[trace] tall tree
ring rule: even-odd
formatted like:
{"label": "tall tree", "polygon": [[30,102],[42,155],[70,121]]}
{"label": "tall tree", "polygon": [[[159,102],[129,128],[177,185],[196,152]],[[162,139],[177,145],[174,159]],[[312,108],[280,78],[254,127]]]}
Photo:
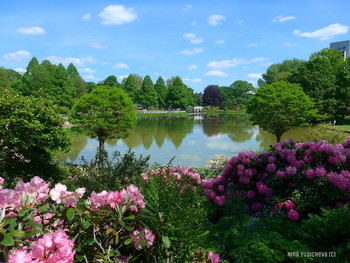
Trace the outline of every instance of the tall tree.
{"label": "tall tree", "polygon": [[224,99],[218,87],[219,86],[209,85],[204,89],[202,101],[204,106],[219,106],[220,104],[223,100]]}
{"label": "tall tree", "polygon": [[8,75],[6,69],[5,69],[1,67],[0,68],[0,90],[5,89],[9,89],[11,86],[11,84],[8,78]]}
{"label": "tall tree", "polygon": [[74,76],[76,77],[72,78],[72,83],[75,89],[76,98],[79,98],[85,94],[88,93],[88,86],[86,82],[79,76]]}
{"label": "tall tree", "polygon": [[307,96],[299,85],[280,81],[282,82],[276,82],[262,86],[257,90],[256,95],[251,98],[248,105],[247,112],[253,115],[252,121],[263,129],[275,135],[278,143],[281,139],[281,136],[287,131],[299,126],[307,124],[310,120],[316,116],[315,104],[311,98]]}
{"label": "tall tree", "polygon": [[345,62],[341,51],[330,49],[325,49],[312,54],[307,62],[303,63],[298,69],[289,79],[294,83],[300,84],[303,88],[305,93],[315,100],[320,113],[326,118],[335,118],[335,116],[341,112],[342,106],[349,106],[350,94],[350,79],[346,77],[350,71],[346,60]]}
{"label": "tall tree", "polygon": [[154,88],[153,82],[152,81],[149,75],[146,75],[144,78],[141,89],[139,94],[139,98],[138,100],[141,105],[147,109],[150,107],[155,107],[158,103],[158,95]]}
{"label": "tall tree", "polygon": [[166,103],[168,107],[174,108],[178,108],[185,109],[189,105],[188,100],[188,93],[186,89],[187,88],[185,84],[184,85],[180,77],[177,76],[167,81],[168,85],[168,91]]}
{"label": "tall tree", "polygon": [[6,91],[0,92],[0,174],[13,180],[15,176],[25,178],[37,175],[48,178],[54,168],[52,161],[55,153],[63,150],[67,150],[70,144],[67,133],[63,128],[63,118],[57,113],[56,108],[51,102],[42,98],[36,98],[24,96]]}
{"label": "tall tree", "polygon": [[99,86],[90,93],[83,96],[77,101],[72,110],[72,114],[73,122],[77,123],[83,130],[86,134],[93,138],[97,138],[99,142],[99,156],[100,164],[103,160],[104,144],[107,139],[120,138],[126,137],[129,129],[134,127],[136,123],[136,116],[132,102],[129,96],[122,90],[116,87],[104,86]]}
{"label": "tall tree", "polygon": [[168,91],[167,86],[166,86],[164,81],[162,77],[160,76],[159,76],[155,84],[154,88],[157,93],[158,103],[158,107],[161,108],[165,108],[166,106],[166,98]]}
{"label": "tall tree", "polygon": [[75,67],[73,63],[70,63],[67,68],[67,73],[69,77],[73,79],[74,78],[78,76],[80,76],[78,71],[76,67]]}
{"label": "tall tree", "polygon": [[108,76],[103,82],[103,85],[118,87],[120,87],[120,85],[116,77],[117,76],[112,75]]}
{"label": "tall tree", "polygon": [[33,57],[28,64],[26,68],[26,72],[31,73],[31,72],[35,66],[39,65],[39,63],[36,57]]}
{"label": "tall tree", "polygon": [[251,96],[251,95],[255,93],[255,89],[253,85],[246,81],[238,80],[234,82],[230,85],[230,87],[233,91],[232,95],[234,96],[235,105],[236,107],[245,109],[248,101]]}
{"label": "tall tree", "polygon": [[141,90],[143,80],[139,75],[133,74],[129,74],[129,76],[125,79],[123,79],[123,84],[122,88],[125,90],[135,104],[137,101],[138,95],[140,88]]}

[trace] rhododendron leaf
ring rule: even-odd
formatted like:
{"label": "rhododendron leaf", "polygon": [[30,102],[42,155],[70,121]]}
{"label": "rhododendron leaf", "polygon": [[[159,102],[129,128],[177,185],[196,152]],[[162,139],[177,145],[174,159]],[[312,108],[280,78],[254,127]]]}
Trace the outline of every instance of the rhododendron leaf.
{"label": "rhododendron leaf", "polygon": [[133,240],[132,238],[129,238],[125,240],[124,243],[126,245],[130,244]]}
{"label": "rhododendron leaf", "polygon": [[23,221],[25,221],[31,218],[32,214],[29,214],[23,217]]}
{"label": "rhododendron leaf", "polygon": [[134,220],[135,218],[135,216],[134,215],[130,215],[130,216],[124,218],[124,220]]}
{"label": "rhododendron leaf", "polygon": [[162,240],[164,247],[168,249],[169,247],[170,249],[170,241],[168,236],[166,236],[162,235]]}
{"label": "rhododendron leaf", "polygon": [[116,232],[115,241],[116,246],[119,242],[119,236],[118,232]]}
{"label": "rhododendron leaf", "polygon": [[145,235],[145,234],[142,230],[138,235],[138,237],[141,237]]}
{"label": "rhododendron leaf", "polygon": [[70,208],[67,209],[66,215],[68,220],[73,220],[75,214],[75,210],[74,209],[70,207]]}
{"label": "rhododendron leaf", "polygon": [[25,226],[31,226],[35,228],[36,230],[40,230],[42,229],[42,225],[39,224],[39,223],[32,221],[24,223]]}
{"label": "rhododendron leaf", "polygon": [[125,222],[123,221],[119,221],[119,224],[124,227],[125,226]]}
{"label": "rhododendron leaf", "polygon": [[112,231],[113,233],[113,229],[112,228],[108,228],[110,229],[107,229],[105,233],[107,234],[105,235],[109,235]]}
{"label": "rhododendron leaf", "polygon": [[90,228],[88,227],[92,224],[88,221],[83,221],[82,225],[84,230],[86,230],[88,228]]}
{"label": "rhododendron leaf", "polygon": [[39,206],[38,211],[40,211],[47,212],[49,209],[49,207],[45,205],[40,207]]}
{"label": "rhododendron leaf", "polygon": [[3,226],[5,226],[9,224],[11,224],[17,220],[17,218],[10,218],[12,219],[7,220],[2,223]]}
{"label": "rhododendron leaf", "polygon": [[133,228],[129,226],[125,226],[125,229],[131,232],[132,230],[133,232]]}
{"label": "rhododendron leaf", "polygon": [[9,233],[11,236],[21,237],[24,237],[25,236],[25,232],[21,230],[14,230]]}
{"label": "rhododendron leaf", "polygon": [[138,242],[141,246],[145,247],[149,244],[145,241],[143,241],[139,240]]}
{"label": "rhododendron leaf", "polygon": [[3,233],[2,232],[3,238],[1,242],[2,245],[7,246],[12,246],[14,245],[14,241],[13,239],[10,235]]}

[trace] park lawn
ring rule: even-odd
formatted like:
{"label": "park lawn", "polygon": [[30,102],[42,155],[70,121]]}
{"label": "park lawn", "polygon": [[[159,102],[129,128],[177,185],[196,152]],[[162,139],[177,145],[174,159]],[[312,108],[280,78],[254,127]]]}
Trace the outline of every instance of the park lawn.
{"label": "park lawn", "polygon": [[337,125],[333,127],[335,128],[334,129],[340,130],[348,132],[350,132],[350,125]]}

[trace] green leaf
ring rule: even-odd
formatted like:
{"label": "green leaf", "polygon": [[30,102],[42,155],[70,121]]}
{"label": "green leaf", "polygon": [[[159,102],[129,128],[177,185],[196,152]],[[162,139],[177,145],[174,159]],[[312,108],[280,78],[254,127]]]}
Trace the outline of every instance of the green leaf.
{"label": "green leaf", "polygon": [[162,235],[162,240],[164,247],[168,249],[169,247],[170,249],[170,241],[168,236],[166,236]]}
{"label": "green leaf", "polygon": [[66,213],[68,221],[69,220],[73,220],[75,214],[75,210],[74,209],[70,207],[71,208],[68,208]]}
{"label": "green leaf", "polygon": [[19,237],[23,237],[25,236],[25,232],[22,230],[14,230],[10,232],[9,235]]}
{"label": "green leaf", "polygon": [[87,228],[90,228],[88,227],[92,224],[88,221],[83,221],[82,226],[85,231]]}
{"label": "green leaf", "polygon": [[140,240],[140,241],[137,242],[142,246],[145,247],[149,244],[147,242],[143,241]]}
{"label": "green leaf", "polygon": [[122,219],[127,220],[134,220],[135,218],[135,216],[133,215],[131,215]]}
{"label": "green leaf", "polygon": [[2,245],[7,246],[12,246],[14,245],[14,241],[12,237],[10,235],[3,233],[3,238],[1,242]]}
{"label": "green leaf", "polygon": [[107,229],[105,233],[107,234],[105,235],[109,235],[112,231],[113,233],[113,229],[112,228],[108,228],[110,229]]}
{"label": "green leaf", "polygon": [[125,226],[124,228],[130,232],[133,231],[133,228],[129,226]]}
{"label": "green leaf", "polygon": [[115,241],[116,246],[119,242],[119,236],[118,232],[116,232]]}
{"label": "green leaf", "polygon": [[39,224],[39,223],[32,221],[24,223],[25,226],[31,226],[38,230],[41,230],[42,229],[42,225]]}
{"label": "green leaf", "polygon": [[119,221],[119,224],[124,227],[125,226],[125,222],[123,221]]}
{"label": "green leaf", "polygon": [[126,245],[130,244],[133,240],[132,238],[129,238],[125,240],[124,243]]}

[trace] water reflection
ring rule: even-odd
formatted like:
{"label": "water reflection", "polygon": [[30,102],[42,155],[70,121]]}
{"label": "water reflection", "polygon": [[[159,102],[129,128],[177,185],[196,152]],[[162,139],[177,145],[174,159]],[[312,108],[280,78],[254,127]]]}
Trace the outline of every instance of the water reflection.
{"label": "water reflection", "polygon": [[[171,117],[163,117],[139,118],[137,125],[133,130],[130,130],[128,138],[116,140],[107,141],[105,149],[111,153],[118,149],[123,155],[130,147],[137,155],[151,155],[151,162],[157,162],[164,165],[167,164],[172,157],[177,156],[173,163],[174,165],[184,165],[196,167],[203,167],[208,159],[217,154],[225,154],[228,156],[232,156],[242,151],[248,150],[261,151],[268,148],[270,145],[275,143],[275,136],[263,131],[257,126],[252,125],[248,117],[229,115],[219,115],[217,116],[210,115],[206,116]],[[72,152],[59,156],[59,159],[64,161],[79,162],[82,156],[87,159],[94,158],[98,144],[96,140],[90,139],[86,136],[82,135],[78,135],[73,138]],[[300,135],[305,134],[305,130],[301,129],[301,131],[292,133],[288,133],[282,138],[297,137],[300,141]]]}

